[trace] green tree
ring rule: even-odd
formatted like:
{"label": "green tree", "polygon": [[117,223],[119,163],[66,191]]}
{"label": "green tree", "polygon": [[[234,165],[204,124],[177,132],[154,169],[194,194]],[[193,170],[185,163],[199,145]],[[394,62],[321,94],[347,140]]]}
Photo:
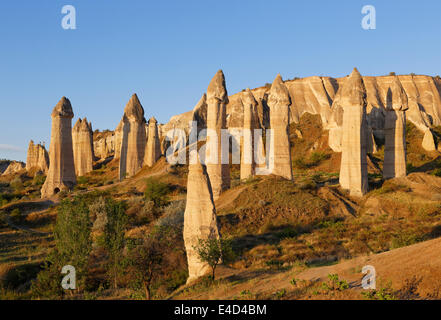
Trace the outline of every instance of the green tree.
{"label": "green tree", "polygon": [[68,265],[75,266],[77,278],[77,287],[81,288],[85,281],[87,275],[89,258],[92,246],[91,235],[91,222],[89,216],[89,211],[87,202],[84,197],[77,197],[72,201],[66,199],[62,201],[58,210],[58,214],[54,234],[56,245],[56,251],[58,260],[62,262],[61,266]]}
{"label": "green tree", "polygon": [[217,266],[222,262],[225,264],[229,264],[233,261],[235,256],[231,244],[231,240],[227,239],[219,239],[215,237],[210,237],[206,239],[198,239],[198,244],[192,248],[197,252],[199,258],[202,262],[206,262],[212,269],[212,275],[211,275],[213,282],[215,279],[215,271]]}
{"label": "green tree", "polygon": [[108,253],[109,259],[107,266],[108,275],[112,282],[115,289],[118,287],[118,281],[122,274],[124,274],[125,267],[127,266],[127,260],[124,254],[124,250],[126,242],[125,237],[125,232],[127,227],[128,219],[126,212],[126,205],[122,202],[117,202],[111,199],[106,199],[107,222],[104,229],[104,246]]}
{"label": "green tree", "polygon": [[61,281],[62,277],[61,270],[63,266],[68,265],[74,266],[76,271],[76,286],[78,291],[83,290],[88,271],[88,265],[91,248],[91,239],[90,235],[91,225],[89,217],[89,212],[87,203],[84,197],[77,197],[72,201],[68,199],[63,200],[58,208],[58,214],[54,232],[55,246],[54,250],[49,254],[42,271],[38,274],[37,278],[32,285],[32,293],[37,297],[50,299],[62,296],[64,292],[61,286]]}

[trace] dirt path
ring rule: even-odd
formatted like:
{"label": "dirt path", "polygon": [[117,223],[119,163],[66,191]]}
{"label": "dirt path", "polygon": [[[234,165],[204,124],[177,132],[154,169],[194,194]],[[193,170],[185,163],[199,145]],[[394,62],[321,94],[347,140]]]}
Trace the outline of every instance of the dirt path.
{"label": "dirt path", "polygon": [[[224,278],[223,284],[203,290],[194,290],[189,293],[182,291],[185,287],[181,288],[169,298],[174,299],[235,299],[239,297],[247,298],[243,293],[247,292],[251,294],[249,298],[258,297],[268,297],[280,290],[286,289],[288,293],[293,290],[292,279],[299,279],[314,282],[328,281],[328,274],[337,274],[339,278],[347,281],[350,287],[340,298],[345,299],[361,299],[361,280],[365,276],[361,271],[363,266],[370,265],[375,268],[377,290],[386,287],[389,280],[394,289],[400,289],[413,278],[417,281],[417,292],[423,297],[427,297],[441,287],[441,238],[439,238],[378,254],[360,257],[341,262],[335,265],[311,268],[301,271],[294,269],[286,271],[266,270],[239,270],[223,267],[219,267],[218,278]],[[300,299],[316,298],[308,294]]]}

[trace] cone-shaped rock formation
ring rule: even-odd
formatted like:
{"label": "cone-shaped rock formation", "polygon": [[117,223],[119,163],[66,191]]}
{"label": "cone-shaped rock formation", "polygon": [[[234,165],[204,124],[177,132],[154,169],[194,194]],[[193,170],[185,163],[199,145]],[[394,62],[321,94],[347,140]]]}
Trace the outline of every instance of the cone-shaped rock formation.
{"label": "cone-shaped rock formation", "polygon": [[254,147],[254,131],[257,127],[256,110],[258,104],[249,88],[242,94],[241,98],[244,110],[243,133],[241,152],[240,177],[241,180],[249,179],[251,177],[255,174]]}
{"label": "cone-shaped rock formation", "polygon": [[366,111],[366,93],[364,84],[361,75],[355,68],[347,80],[346,80],[342,89],[341,104],[343,107],[342,147],[342,154],[340,174],[340,184],[343,189],[348,189],[352,195],[361,196],[368,192],[367,158],[367,134]]}
{"label": "cone-shaped rock formation", "polygon": [[268,100],[268,105],[270,109],[271,144],[270,149],[270,165],[272,168],[272,173],[290,180],[292,180],[293,176],[292,172],[291,151],[289,137],[289,112],[291,101],[288,90],[284,84],[281,76],[278,74],[272,84]]}
{"label": "cone-shaped rock formation", "polygon": [[146,149],[145,154],[145,159],[144,163],[151,168],[161,156],[161,149],[157,121],[153,116],[148,123],[148,136]]}
{"label": "cone-shaped rock formation", "polygon": [[78,119],[74,126],[72,131],[73,149],[74,157],[75,171],[77,176],[83,176],[87,173],[93,170],[93,133],[91,125],[87,120],[87,118],[82,119],[84,120]]}
{"label": "cone-shaped rock formation", "polygon": [[184,215],[184,225],[183,234],[187,256],[189,276],[187,283],[188,283],[208,273],[210,269],[208,264],[200,260],[193,246],[198,246],[198,239],[219,238],[219,233],[217,223],[216,212],[211,187],[209,178],[203,166],[198,162],[195,164],[190,164],[189,169],[187,187],[187,198],[186,207]]}
{"label": "cone-shaped rock formation", "polygon": [[52,119],[50,151],[49,156],[50,160],[50,164],[46,180],[41,190],[41,197],[45,198],[64,190],[72,189],[76,182],[74,161],[72,139],[72,126],[71,122],[74,115],[70,101],[67,98],[63,97],[54,108],[51,115]]}
{"label": "cone-shaped rock formation", "polygon": [[[214,200],[217,200],[222,192],[230,187],[230,180],[229,159],[222,159],[222,147],[221,145],[222,129],[226,129],[226,105],[228,102],[228,96],[223,72],[220,69],[213,78],[210,83],[207,90],[207,132],[206,155],[205,161],[212,188],[213,196]],[[228,155],[228,151],[226,150],[225,154]]]}
{"label": "cone-shaped rock formation", "polygon": [[383,176],[385,179],[406,176],[406,140],[405,136],[406,128],[406,118],[405,111],[408,110],[408,99],[399,79],[395,77],[389,90],[388,91],[388,95],[385,122],[385,144],[384,157]]}
{"label": "cone-shaped rock formation", "polygon": [[144,110],[136,94],[134,94],[126,105],[122,122],[122,132],[119,169],[119,177],[122,179],[127,176],[133,176],[142,168],[144,161],[146,142],[146,122],[144,116]]}

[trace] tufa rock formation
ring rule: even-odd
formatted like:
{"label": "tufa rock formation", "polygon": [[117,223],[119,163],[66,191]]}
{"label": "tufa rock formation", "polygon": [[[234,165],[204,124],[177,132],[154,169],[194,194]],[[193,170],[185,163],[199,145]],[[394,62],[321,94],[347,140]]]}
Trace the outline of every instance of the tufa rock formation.
{"label": "tufa rock formation", "polygon": [[342,150],[342,154],[340,174],[340,184],[343,189],[348,189],[351,195],[360,196],[364,195],[368,190],[367,159],[367,140],[366,136],[367,132],[366,113],[366,93],[362,77],[356,68],[355,68],[342,88],[342,98],[341,103],[343,107]]}
{"label": "tufa rock formation", "polygon": [[158,130],[157,121],[153,116],[148,123],[148,135],[144,164],[150,167],[152,167],[161,156],[161,149]]}
{"label": "tufa rock formation", "polygon": [[106,130],[102,132],[96,131],[93,134],[93,146],[94,156],[98,159],[106,159],[110,157],[115,155],[115,133],[111,131]]}
{"label": "tufa rock formation", "polygon": [[[313,76],[305,78],[285,81],[284,84],[287,88],[292,102],[290,109],[290,122],[298,123],[301,116],[306,113],[317,114],[321,117],[324,129],[329,130],[329,146],[336,152],[341,152],[343,108],[340,102],[342,98],[342,89],[348,77],[337,78]],[[400,75],[398,77],[407,96],[409,109],[406,113],[406,119],[414,124],[424,134],[428,128],[441,125],[441,82],[439,78],[421,75]],[[372,130],[375,137],[381,140],[385,139],[384,127],[385,123],[388,90],[395,76],[362,77],[366,91],[366,116],[368,125]],[[243,109],[241,101],[241,92],[228,97],[229,102],[227,106],[227,128],[241,127],[243,123]],[[259,124],[261,128],[268,128],[269,110],[267,104],[270,87],[264,86],[250,90],[259,104],[258,109]],[[187,129],[189,120],[191,120],[191,112],[174,116],[164,128],[171,127]]]}
{"label": "tufa rock formation", "polygon": [[144,116],[144,110],[136,94],[133,94],[126,106],[124,111],[124,115],[122,121],[122,135],[120,156],[119,173],[120,180],[127,176],[133,176],[142,168],[144,160],[146,144],[146,122]]}
{"label": "tufa rock formation", "polygon": [[190,164],[189,169],[187,187],[187,198],[186,207],[184,215],[184,225],[183,234],[187,256],[189,277],[186,283],[189,283],[198,278],[208,273],[210,269],[208,264],[200,260],[193,247],[198,245],[198,239],[219,238],[219,233],[217,224],[216,213],[210,181],[206,172],[198,161],[196,164]]}
{"label": "tufa rock formation", "polygon": [[47,173],[47,172],[49,168],[49,156],[46,150],[44,145],[38,144],[33,144],[35,143],[31,140],[29,144],[27,155],[26,168],[27,172],[28,171],[35,168],[40,171]]}
{"label": "tufa rock formation", "polygon": [[7,166],[6,170],[1,174],[5,176],[19,172],[25,168],[25,164],[22,162],[17,161],[13,161]]}
{"label": "tufa rock formation", "polygon": [[384,131],[385,129],[385,144],[384,157],[383,176],[385,179],[406,176],[406,139],[405,135],[406,129],[406,116],[405,111],[408,110],[408,101],[407,96],[397,76],[388,91],[388,95]]}
{"label": "tufa rock formation", "polygon": [[270,166],[273,168],[272,173],[290,180],[294,179],[293,178],[291,156],[291,151],[289,137],[289,107],[291,103],[288,91],[279,73],[272,84],[268,100],[268,105],[270,109],[270,126],[272,130],[271,136],[270,157]]}
{"label": "tufa rock formation", "polygon": [[46,180],[41,190],[41,197],[43,198],[48,197],[59,192],[59,191],[72,189],[76,182],[72,141],[72,128],[71,121],[74,115],[70,101],[67,98],[63,97],[54,108],[51,115],[52,121],[50,151],[50,164]]}
{"label": "tufa rock formation", "polygon": [[251,178],[255,173],[254,148],[254,138],[253,140],[254,133],[253,129],[257,128],[256,119],[256,108],[258,104],[249,88],[242,95],[242,102],[244,110],[243,134],[241,150],[240,175],[240,179],[244,180]]}
{"label": "tufa rock formation", "polygon": [[83,176],[87,173],[93,170],[93,132],[91,124],[87,120],[87,118],[82,119],[84,120],[78,119],[72,130],[73,151],[74,157],[75,171],[77,176]]}
{"label": "tufa rock formation", "polygon": [[[205,162],[212,189],[214,200],[217,200],[222,192],[230,187],[230,182],[229,159],[222,159],[221,136],[222,138],[221,130],[226,128],[226,105],[228,102],[228,96],[226,88],[224,74],[220,69],[213,78],[210,83],[207,90],[207,131],[206,154]],[[228,155],[228,151],[224,152]]]}

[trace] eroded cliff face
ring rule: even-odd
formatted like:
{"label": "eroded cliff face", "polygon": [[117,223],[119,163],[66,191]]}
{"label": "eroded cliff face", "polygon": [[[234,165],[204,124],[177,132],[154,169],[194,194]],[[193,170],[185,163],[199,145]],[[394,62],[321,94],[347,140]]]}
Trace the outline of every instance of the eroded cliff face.
{"label": "eroded cliff face", "polygon": [[[283,82],[288,89],[292,103],[290,109],[290,122],[298,123],[301,116],[305,113],[317,114],[321,116],[324,128],[329,131],[329,144],[334,151],[341,152],[341,132],[343,115],[342,96],[341,88],[348,77],[338,78],[313,76],[306,78],[287,81]],[[404,75],[398,77],[409,100],[409,108],[406,112],[407,120],[411,121],[421,132],[426,132],[428,128],[441,125],[441,79],[422,75]],[[367,102],[367,123],[377,138],[384,139],[384,128],[386,115],[387,95],[388,90],[394,80],[394,76],[367,76],[362,78],[366,86]],[[229,102],[227,106],[227,128],[241,127],[243,123],[243,108],[240,98],[240,92],[229,97]],[[269,111],[267,103],[270,90],[270,85],[251,90],[258,104],[258,114],[260,127],[269,127]],[[180,128],[188,132],[188,122],[191,118],[192,112],[187,112],[170,118],[170,122],[163,126],[163,133],[169,128]]]}
{"label": "eroded cliff face", "polygon": [[24,169],[25,168],[25,164],[22,162],[16,161],[12,161],[7,167],[5,171],[1,174],[4,175],[4,176],[16,173]]}

